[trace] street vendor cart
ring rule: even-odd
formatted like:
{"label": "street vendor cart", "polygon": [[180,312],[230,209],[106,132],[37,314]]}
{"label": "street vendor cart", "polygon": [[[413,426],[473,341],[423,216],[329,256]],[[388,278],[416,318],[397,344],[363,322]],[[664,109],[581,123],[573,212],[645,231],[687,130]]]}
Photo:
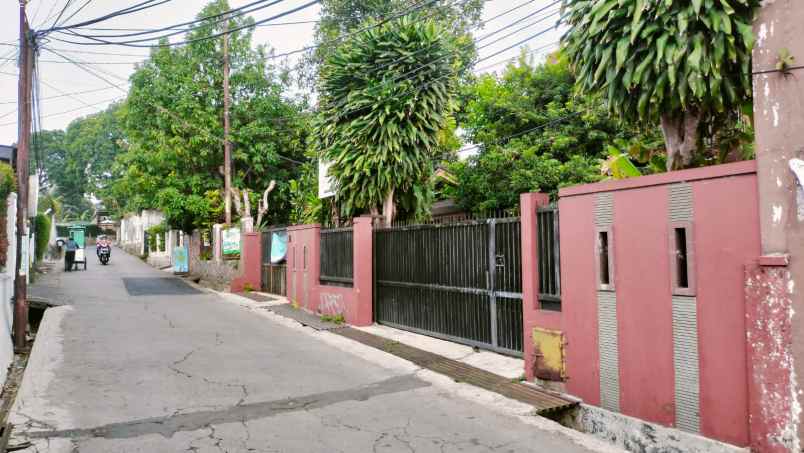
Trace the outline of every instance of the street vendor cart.
{"label": "street vendor cart", "polygon": [[86,228],[83,226],[72,226],[68,228],[69,235],[76,243],[78,247],[75,253],[75,258],[73,264],[74,268],[77,269],[83,265],[83,270],[87,270],[86,241]]}

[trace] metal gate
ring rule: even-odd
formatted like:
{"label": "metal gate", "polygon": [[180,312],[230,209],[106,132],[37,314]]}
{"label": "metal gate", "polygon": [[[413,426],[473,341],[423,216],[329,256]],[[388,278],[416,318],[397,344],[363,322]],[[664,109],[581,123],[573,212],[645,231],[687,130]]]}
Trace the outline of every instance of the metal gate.
{"label": "metal gate", "polygon": [[287,259],[284,263],[275,264],[271,264],[272,240],[273,233],[285,232],[286,228],[274,228],[262,231],[262,255],[261,276],[262,290],[269,293],[283,296],[287,296]]}
{"label": "metal gate", "polygon": [[464,222],[445,225],[421,225],[378,229],[374,231],[375,315],[377,323],[521,357],[523,340],[521,258],[521,227],[518,217]]}

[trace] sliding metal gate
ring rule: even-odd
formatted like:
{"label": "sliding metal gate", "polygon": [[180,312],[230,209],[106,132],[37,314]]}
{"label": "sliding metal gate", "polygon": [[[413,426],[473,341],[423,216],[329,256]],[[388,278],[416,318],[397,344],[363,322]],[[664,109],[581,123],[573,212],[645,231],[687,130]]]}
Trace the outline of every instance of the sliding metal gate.
{"label": "sliding metal gate", "polygon": [[377,323],[513,355],[521,356],[523,339],[520,222],[518,218],[506,218],[441,225],[424,225],[378,229],[374,231],[375,314]]}

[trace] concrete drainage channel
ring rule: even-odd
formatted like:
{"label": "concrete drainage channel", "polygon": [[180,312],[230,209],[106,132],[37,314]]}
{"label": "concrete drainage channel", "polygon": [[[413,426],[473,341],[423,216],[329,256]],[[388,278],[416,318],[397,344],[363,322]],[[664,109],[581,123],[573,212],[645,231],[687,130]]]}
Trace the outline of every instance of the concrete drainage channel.
{"label": "concrete drainage channel", "polygon": [[[544,390],[531,384],[518,382],[454,360],[380,336],[339,324],[325,321],[313,314],[288,304],[259,307],[314,329],[327,331],[407,360],[423,368],[448,376],[456,381],[473,385],[533,406],[535,414],[552,420],[568,428],[595,437],[615,446],[637,453],[747,453],[748,450],[695,435],[587,405],[554,392]],[[273,299],[257,294],[239,294],[256,302],[265,302]]]}
{"label": "concrete drainage channel", "polygon": [[20,351],[15,351],[14,359],[9,368],[6,380],[0,393],[0,452],[11,452],[25,449],[31,446],[29,442],[16,445],[9,445],[9,441],[13,427],[8,421],[10,410],[16,398],[30,355],[41,322],[47,309],[57,305],[45,299],[28,297],[29,307],[29,330],[30,336],[27,349]]}

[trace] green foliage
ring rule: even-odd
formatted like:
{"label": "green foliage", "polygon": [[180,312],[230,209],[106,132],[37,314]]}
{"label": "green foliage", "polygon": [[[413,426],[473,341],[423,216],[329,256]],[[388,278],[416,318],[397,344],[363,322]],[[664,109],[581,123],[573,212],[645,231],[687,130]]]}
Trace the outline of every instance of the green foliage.
{"label": "green foliage", "polygon": [[0,198],[4,201],[0,203],[0,208],[4,214],[5,213],[6,205],[5,201],[10,194],[16,189],[16,178],[14,170],[9,164],[0,162]]}
{"label": "green foliage", "polygon": [[35,261],[40,262],[43,260],[48,247],[51,225],[50,217],[42,214],[34,216],[35,249]]}
{"label": "green foliage", "polygon": [[336,179],[337,201],[342,217],[349,217],[378,208],[389,193],[393,193],[393,201],[401,206],[403,212],[416,217],[426,216],[429,210],[428,195],[433,162],[439,151],[439,135],[447,125],[447,119],[454,107],[456,57],[448,34],[435,22],[408,18],[389,22],[361,34],[344,43],[326,61],[321,69],[319,111],[316,127],[316,150],[331,163],[330,174]]}
{"label": "green foliage", "polygon": [[661,119],[667,145],[668,163],[673,168],[692,164],[692,152],[707,147],[703,140],[717,134],[719,129],[732,127],[731,115],[752,102],[751,57],[754,40],[751,23],[761,0],[696,0],[690,1],[606,0],[564,0],[565,18],[569,30],[564,37],[565,49],[572,60],[580,88],[587,93],[604,93],[611,110],[626,120],[653,123]]}
{"label": "green foliage", "polygon": [[322,322],[326,322],[333,323],[339,325],[345,323],[345,318],[343,314],[340,313],[332,315],[328,314],[323,314],[320,318]]}
{"label": "green foliage", "polygon": [[[150,227],[146,230],[148,234],[148,249],[151,251],[166,251],[166,234],[169,230],[168,226],[164,223]],[[159,238],[159,243],[157,242],[157,238]]]}
{"label": "green foliage", "polygon": [[58,196],[65,209],[64,214],[70,219],[80,219],[85,212],[93,213],[94,209],[87,197],[104,190],[110,184],[112,164],[117,155],[123,151],[124,137],[118,117],[119,104],[114,104],[103,111],[72,121],[65,131],[42,131],[36,134],[33,140],[35,151],[41,155],[43,170],[41,178],[42,188],[51,191],[52,195]]}
{"label": "green foliage", "polygon": [[751,53],[754,42],[751,23],[760,0],[696,0],[692,2],[632,0],[565,0],[565,17],[570,28],[565,38],[566,48],[575,65],[580,86],[587,91],[605,90],[610,108],[627,118],[653,121],[663,113],[694,109],[704,112],[721,112],[739,107],[751,99]]}
{"label": "green foliage", "polygon": [[379,21],[397,16],[400,12],[415,9],[420,12],[423,17],[432,18],[440,23],[449,32],[459,54],[461,73],[470,68],[476,52],[470,33],[470,28],[480,23],[485,0],[440,0],[412,3],[406,0],[322,0],[321,11],[314,38],[317,47],[303,60],[302,82],[312,85],[317,76],[318,69],[335,50],[335,46],[328,44],[341,39],[346,35],[367,26],[373,21]]}
{"label": "green foliage", "polygon": [[297,179],[290,181],[291,207],[291,211],[289,217],[290,224],[302,224],[319,223],[324,224],[328,222],[324,215],[330,210],[325,209],[325,201],[318,198],[318,189],[317,180],[318,174],[317,163],[306,163],[302,166],[300,175]]}
{"label": "green foliage", "polygon": [[470,141],[481,146],[479,152],[466,160],[450,164],[449,169],[459,183],[445,188],[445,196],[453,198],[464,209],[480,214],[495,210],[516,210],[519,204],[519,193],[539,191],[555,195],[560,187],[598,181],[603,177],[600,171],[600,162],[606,155],[606,146],[621,138],[650,141],[657,137],[657,131],[650,129],[643,133],[610,117],[602,100],[594,96],[576,96],[574,92],[575,81],[565,58],[558,54],[550,57],[546,63],[535,65],[523,57],[517,64],[509,65],[500,76],[486,75],[478,78],[474,84],[466,88],[464,95],[468,100],[463,116],[463,126]]}
{"label": "green foliage", "polygon": [[[113,168],[115,180],[109,190],[104,192],[104,203],[119,213],[154,207],[164,212],[170,226],[187,232],[223,221],[222,197],[224,177],[219,170],[223,163],[223,139],[222,39],[211,39],[176,48],[159,48],[134,72],[128,98],[120,114],[128,145],[126,151],[118,157]],[[232,103],[231,114],[233,153],[233,186],[254,193],[262,193],[273,178],[278,185],[271,194],[267,222],[286,223],[290,197],[289,181],[298,177],[297,165],[279,156],[302,161],[308,133],[305,105],[282,97],[286,88],[281,79],[279,69],[267,65],[269,49],[262,47],[252,48],[252,28],[231,33],[229,41]],[[191,40],[222,32],[224,24],[204,20],[187,34]],[[229,7],[225,0],[215,0],[198,15],[207,16],[227,11]],[[230,29],[252,23],[253,19],[240,16],[231,20]]]}

